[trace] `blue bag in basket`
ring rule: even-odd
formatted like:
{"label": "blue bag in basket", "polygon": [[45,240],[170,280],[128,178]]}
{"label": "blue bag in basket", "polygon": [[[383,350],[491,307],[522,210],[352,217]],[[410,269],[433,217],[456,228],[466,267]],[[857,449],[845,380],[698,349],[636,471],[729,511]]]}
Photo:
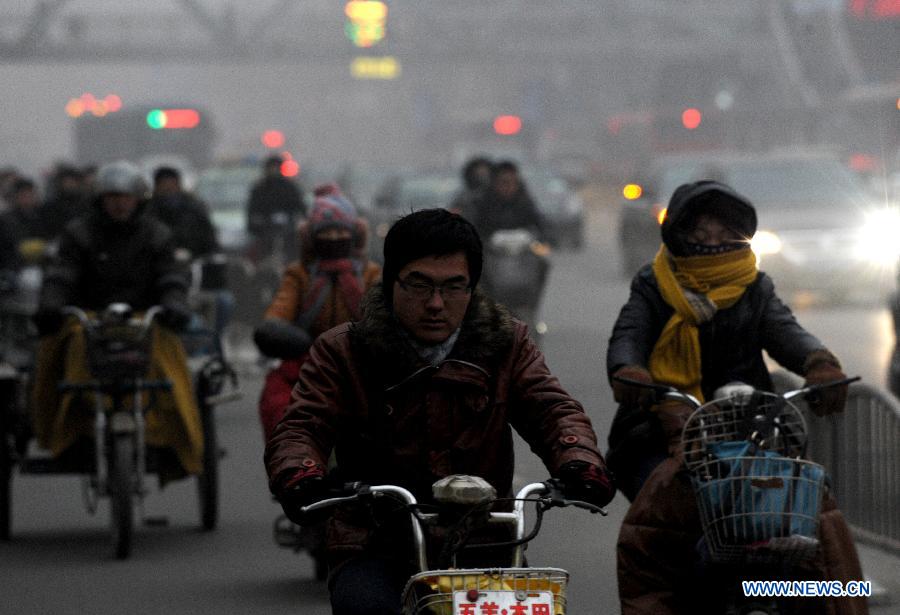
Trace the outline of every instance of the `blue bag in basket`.
{"label": "blue bag in basket", "polygon": [[784,457],[773,451],[762,450],[750,441],[710,443],[706,450],[717,460],[709,465],[709,478],[695,482],[705,523],[714,523],[718,534],[732,544],[753,544],[775,538],[793,536],[815,536],[825,470],[820,465]]}

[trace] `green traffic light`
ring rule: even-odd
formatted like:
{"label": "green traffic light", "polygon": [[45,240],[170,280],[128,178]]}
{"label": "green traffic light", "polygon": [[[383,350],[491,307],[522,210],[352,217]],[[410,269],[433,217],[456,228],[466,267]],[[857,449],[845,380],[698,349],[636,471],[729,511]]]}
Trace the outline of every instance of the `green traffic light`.
{"label": "green traffic light", "polygon": [[151,129],[158,130],[164,128],[166,124],[166,113],[159,109],[153,109],[147,115],[146,120],[148,125]]}

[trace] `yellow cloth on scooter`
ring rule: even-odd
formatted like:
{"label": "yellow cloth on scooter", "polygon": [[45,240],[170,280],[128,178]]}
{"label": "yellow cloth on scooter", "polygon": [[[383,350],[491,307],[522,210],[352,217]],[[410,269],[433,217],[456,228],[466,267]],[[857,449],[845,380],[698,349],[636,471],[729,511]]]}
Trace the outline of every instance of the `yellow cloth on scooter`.
{"label": "yellow cloth on scooter", "polygon": [[[81,324],[70,318],[58,333],[41,339],[38,347],[31,407],[35,434],[40,445],[57,457],[81,436],[94,437],[95,409],[93,394],[86,392],[58,392],[57,386],[59,382],[77,383],[93,380],[88,368],[85,339]],[[168,379],[172,384],[172,390],[142,393],[143,405],[153,404],[145,416],[145,440],[148,445],[173,449],[184,471],[191,475],[202,473],[203,438],[201,421],[187,364],[187,358],[180,339],[173,331],[153,325],[151,362],[147,378],[153,380]],[[125,403],[129,403],[134,396],[127,394]]]}
{"label": "yellow cloth on scooter", "polygon": [[427,585],[435,595],[448,596],[451,602],[442,601],[438,603],[430,604],[424,612],[430,615],[453,615],[453,609],[452,598],[453,592],[472,589],[509,591],[524,590],[533,592],[544,591],[550,591],[554,597],[554,615],[565,615],[565,585],[548,579],[534,578],[516,578],[508,576],[492,575],[483,571],[474,571],[470,574],[437,575],[420,578],[422,583]]}
{"label": "yellow cloth on scooter", "polygon": [[662,297],[675,311],[665,325],[651,353],[649,364],[649,370],[654,381],[674,387],[703,401],[701,385],[701,352],[698,325],[711,320],[717,311],[734,305],[758,276],[756,257],[749,247],[719,254],[682,257],[674,257],[663,244],[653,262],[653,269]]}

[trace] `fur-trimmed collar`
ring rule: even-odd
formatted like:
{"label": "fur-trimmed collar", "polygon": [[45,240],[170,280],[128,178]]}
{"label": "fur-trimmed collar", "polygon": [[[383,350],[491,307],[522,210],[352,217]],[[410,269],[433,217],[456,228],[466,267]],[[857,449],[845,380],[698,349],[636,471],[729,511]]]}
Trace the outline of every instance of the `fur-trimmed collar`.
{"label": "fur-trimmed collar", "polygon": [[[375,285],[366,295],[363,301],[363,315],[361,320],[352,324],[350,334],[354,344],[373,361],[371,366],[390,379],[386,374],[405,375],[425,364],[410,344],[400,333],[399,327],[385,303],[381,285]],[[514,338],[515,322],[511,314],[503,307],[495,303],[477,290],[473,294],[456,343],[448,358],[474,363],[488,371],[499,361],[512,345]]]}

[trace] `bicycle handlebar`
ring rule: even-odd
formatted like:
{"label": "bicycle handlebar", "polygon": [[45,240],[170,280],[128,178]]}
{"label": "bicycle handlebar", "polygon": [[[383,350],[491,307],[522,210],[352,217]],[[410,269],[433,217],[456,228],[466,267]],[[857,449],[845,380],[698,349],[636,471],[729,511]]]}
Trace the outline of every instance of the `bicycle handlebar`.
{"label": "bicycle handlebar", "polygon": [[[526,537],[524,511],[526,503],[533,502],[537,507],[539,518],[548,508],[572,506],[605,516],[609,513],[605,509],[586,502],[566,499],[563,494],[561,481],[552,478],[540,483],[531,483],[519,490],[514,499],[514,512],[490,512],[491,522],[512,524],[515,528],[515,540],[504,543],[491,543],[483,547],[493,547],[516,546],[512,563],[513,567],[522,565],[523,557],[523,546],[536,536],[540,526],[538,521],[534,530]],[[424,514],[418,511],[418,503],[414,495],[404,488],[393,485],[370,486],[359,483],[347,483],[330,491],[330,496],[300,509],[302,515],[360,501],[370,498],[392,497],[402,502],[411,515],[414,541],[419,569],[424,572],[428,568],[423,526],[421,522],[438,517],[433,513]]]}
{"label": "bicycle handlebar", "polygon": [[[90,328],[98,326],[102,321],[98,318],[91,318],[84,310],[77,306],[69,305],[64,307],[59,311],[64,315],[68,315],[76,317],[83,327]],[[137,324],[145,329],[149,328],[155,318],[163,312],[164,308],[159,305],[153,305],[145,311],[143,317],[139,319],[130,319],[131,324]]]}
{"label": "bicycle handlebar", "polygon": [[[690,394],[684,393],[672,386],[656,383],[649,383],[619,376],[612,376],[612,379],[622,383],[647,389],[652,390],[656,393],[655,398],[657,402],[663,399],[673,399],[687,402],[695,408],[699,408],[702,404]],[[783,393],[781,397],[788,401],[796,398],[814,395],[827,388],[848,384],[861,380],[861,376],[854,376],[823,383],[812,385]]]}

